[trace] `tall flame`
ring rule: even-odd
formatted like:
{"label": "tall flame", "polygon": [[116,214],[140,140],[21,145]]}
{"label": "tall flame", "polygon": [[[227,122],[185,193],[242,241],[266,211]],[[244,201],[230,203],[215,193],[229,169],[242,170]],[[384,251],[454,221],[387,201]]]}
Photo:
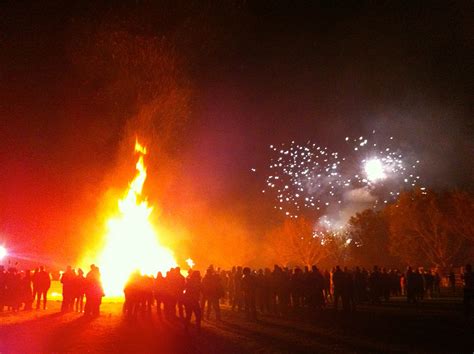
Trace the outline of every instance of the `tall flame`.
{"label": "tall flame", "polygon": [[110,219],[107,224],[108,230],[106,237],[106,244],[97,261],[101,271],[104,290],[107,296],[122,295],[124,286],[131,273],[138,270],[143,274],[154,275],[159,271],[165,272],[176,265],[173,253],[168,249],[160,245],[157,233],[150,221],[150,216],[153,210],[148,204],[147,200],[142,195],[142,191],[147,175],[147,171],[143,161],[148,150],[136,140],[135,151],[139,156],[136,166],[137,172],[124,197],[118,201],[119,214],[115,217]]}

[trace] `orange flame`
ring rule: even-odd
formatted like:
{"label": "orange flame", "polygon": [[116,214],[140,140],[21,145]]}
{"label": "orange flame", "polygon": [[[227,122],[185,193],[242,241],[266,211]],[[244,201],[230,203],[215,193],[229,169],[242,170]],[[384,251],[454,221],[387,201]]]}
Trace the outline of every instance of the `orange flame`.
{"label": "orange flame", "polygon": [[147,200],[142,195],[142,190],[148,173],[144,164],[144,156],[147,152],[146,148],[136,141],[135,150],[139,155],[136,165],[137,172],[123,198],[118,201],[119,214],[107,222],[108,230],[106,237],[106,244],[97,261],[101,271],[104,290],[107,296],[123,295],[123,288],[131,273],[138,270],[143,274],[154,275],[159,271],[164,272],[177,265],[172,252],[160,244],[156,231],[149,218],[153,210],[148,204]]}

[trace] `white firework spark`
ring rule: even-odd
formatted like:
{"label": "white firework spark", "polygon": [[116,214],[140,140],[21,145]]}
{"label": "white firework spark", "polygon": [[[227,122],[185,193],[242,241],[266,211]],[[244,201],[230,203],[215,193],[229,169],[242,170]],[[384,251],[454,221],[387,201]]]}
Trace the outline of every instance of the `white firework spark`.
{"label": "white firework spark", "polygon": [[309,141],[305,144],[300,145],[293,141],[289,144],[271,145],[272,156],[269,168],[270,172],[266,179],[266,189],[262,192],[269,191],[276,198],[274,208],[291,217],[298,217],[302,211],[315,213],[318,217],[322,215],[330,208],[344,208],[345,203],[344,194],[349,191],[362,188],[374,196],[374,206],[381,203],[387,203],[398,195],[404,188],[413,187],[419,184],[420,178],[415,172],[420,161],[405,157],[397,146],[393,136],[386,140],[376,137],[375,130],[370,138],[362,136],[355,138],[346,137],[345,142],[350,148],[350,153],[345,157],[341,157],[340,153],[331,150],[327,147],[318,145]]}

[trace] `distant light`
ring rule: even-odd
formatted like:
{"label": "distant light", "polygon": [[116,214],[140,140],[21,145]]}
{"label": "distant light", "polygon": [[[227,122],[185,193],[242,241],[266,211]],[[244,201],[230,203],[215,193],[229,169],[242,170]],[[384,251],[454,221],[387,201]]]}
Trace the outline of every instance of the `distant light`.
{"label": "distant light", "polygon": [[1,260],[6,257],[8,253],[5,247],[1,246],[0,247],[0,260]]}

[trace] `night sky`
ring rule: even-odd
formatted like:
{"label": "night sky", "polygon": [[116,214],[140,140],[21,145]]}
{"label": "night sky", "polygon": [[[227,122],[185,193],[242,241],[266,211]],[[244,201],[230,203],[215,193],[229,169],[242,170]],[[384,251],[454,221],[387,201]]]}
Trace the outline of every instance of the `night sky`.
{"label": "night sky", "polygon": [[402,148],[422,161],[419,172],[426,187],[472,189],[474,140],[472,83],[474,76],[474,31],[472,2],[410,2],[403,6],[389,0],[369,7],[352,1],[293,2],[279,1],[135,1],[118,6],[113,2],[32,2],[5,1],[0,6],[0,240],[21,257],[58,264],[75,261],[98,237],[95,232],[108,195],[125,188],[134,173],[133,141],[137,135],[150,147],[148,166],[150,175],[146,190],[152,204],[158,204],[162,223],[180,230],[177,242],[189,253],[196,252],[196,244],[227,248],[226,238],[250,237],[257,240],[274,221],[273,202],[261,193],[269,160],[269,145],[293,141],[304,143],[309,140],[340,150],[345,135],[358,136],[375,130],[394,136]]}

